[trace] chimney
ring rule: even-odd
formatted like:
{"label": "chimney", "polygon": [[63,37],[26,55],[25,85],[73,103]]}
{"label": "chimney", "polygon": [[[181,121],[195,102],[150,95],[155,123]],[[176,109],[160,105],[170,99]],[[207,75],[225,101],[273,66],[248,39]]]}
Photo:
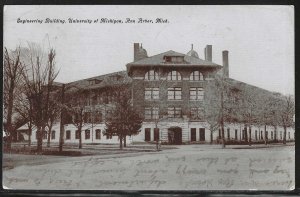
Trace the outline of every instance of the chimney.
{"label": "chimney", "polygon": [[139,58],[139,43],[134,43],[134,61],[137,61]]}
{"label": "chimney", "polygon": [[212,45],[207,45],[204,50],[205,60],[210,61],[212,61]]}
{"label": "chimney", "polygon": [[223,67],[223,76],[228,78],[229,76],[229,66],[228,53],[230,53],[226,50],[224,51],[222,51]]}

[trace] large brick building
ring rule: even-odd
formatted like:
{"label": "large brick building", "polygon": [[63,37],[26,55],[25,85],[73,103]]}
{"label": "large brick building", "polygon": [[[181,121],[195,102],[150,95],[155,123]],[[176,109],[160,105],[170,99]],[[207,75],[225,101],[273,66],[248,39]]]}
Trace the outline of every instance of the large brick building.
{"label": "large brick building", "polygon": [[[134,61],[126,65],[127,70],[73,82],[66,85],[84,89],[82,98],[85,104],[85,123],[82,130],[82,135],[83,143],[118,143],[117,136],[110,137],[104,136],[105,126],[105,118],[110,112],[113,105],[113,100],[110,94],[110,90],[112,84],[125,84],[132,90],[132,101],[134,108],[144,116],[144,121],[140,134],[134,136],[128,137],[127,141],[153,141],[160,140],[167,143],[176,144],[195,142],[205,143],[211,140],[209,127],[204,115],[204,98],[208,82],[214,80],[216,74],[220,74],[233,83],[238,85],[245,84],[229,78],[229,74],[228,51],[222,51],[223,65],[219,65],[212,62],[212,45],[207,45],[204,50],[204,60],[200,59],[197,52],[193,48],[186,54],[170,51],[148,57],[147,52],[139,43],[134,43]],[[253,126],[251,136],[252,141],[259,141],[265,138],[271,140],[275,138],[282,140],[283,128],[279,127],[275,130],[273,126],[267,126],[267,131],[265,136],[263,129],[257,126]],[[225,135],[227,140],[243,140],[245,131],[243,124],[225,124]],[[65,125],[65,142],[78,142],[79,137],[75,126],[70,123]],[[52,141],[58,141],[59,125],[54,125],[52,132]],[[294,130],[288,127],[287,136],[287,140],[294,140]],[[220,136],[220,132],[213,132],[213,141],[217,141]],[[32,141],[37,140],[33,130]],[[77,96],[69,99],[79,99]],[[271,94],[272,93],[265,90],[261,90]]]}

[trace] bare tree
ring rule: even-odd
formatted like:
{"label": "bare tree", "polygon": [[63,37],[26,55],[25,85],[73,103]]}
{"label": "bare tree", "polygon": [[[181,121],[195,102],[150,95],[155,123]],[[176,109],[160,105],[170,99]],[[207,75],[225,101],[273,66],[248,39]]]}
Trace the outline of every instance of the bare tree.
{"label": "bare tree", "polygon": [[13,139],[13,135],[15,134],[15,129],[13,126],[13,121],[14,103],[16,95],[16,90],[17,88],[20,84],[22,80],[22,73],[24,69],[24,66],[20,59],[21,51],[20,47],[19,46],[16,50],[9,53],[7,49],[8,48],[5,48],[4,53],[4,78],[3,82],[4,90],[3,88],[4,100],[4,131],[6,132],[7,138],[7,146],[10,150],[11,146],[11,143]]}
{"label": "bare tree", "polygon": [[124,138],[126,138],[126,136],[137,135],[140,131],[140,127],[141,129],[143,119],[140,117],[139,113],[136,112],[131,103],[131,96],[130,92],[125,90],[125,91],[120,92],[120,93],[117,100],[115,100],[114,105],[111,116],[107,117],[105,121],[106,126],[106,130],[105,135],[112,136],[117,136],[119,137],[120,145],[120,149],[124,148],[123,147],[122,143]]}
{"label": "bare tree", "polygon": [[77,134],[79,138],[79,149],[83,148],[82,147],[82,129],[84,126],[86,122],[84,121],[85,117],[85,110],[87,94],[85,90],[78,88],[74,87],[77,89],[74,91],[70,91],[68,97],[69,97],[69,101],[68,106],[69,106],[68,111],[69,115],[73,116],[72,117],[72,123],[77,129]]}
{"label": "bare tree", "polygon": [[33,44],[29,44],[29,52],[28,58],[30,67],[23,72],[23,76],[25,83],[26,91],[29,95],[29,99],[31,100],[33,108],[32,115],[32,120],[37,129],[37,151],[40,152],[42,151],[42,147],[43,137],[47,123],[49,119],[49,106],[51,90],[54,81],[58,74],[55,70],[55,49],[49,49],[47,56],[46,61],[44,61],[43,52],[39,45]]}
{"label": "bare tree", "polygon": [[48,130],[47,135],[47,147],[50,147],[50,143],[52,135],[52,129],[53,125],[57,122],[60,116],[60,113],[61,109],[59,103],[59,101],[56,101],[57,99],[53,97],[52,97],[49,102],[49,105],[48,120],[46,124],[47,130]]}
{"label": "bare tree", "polygon": [[287,130],[288,127],[292,127],[294,122],[293,121],[293,117],[295,113],[295,104],[294,99],[293,97],[289,95],[290,96],[285,96],[281,103],[280,107],[279,105],[280,119],[279,118],[281,125],[284,129],[283,140],[283,144],[286,144],[286,140]]}
{"label": "bare tree", "polygon": [[217,128],[221,129],[221,135],[222,147],[225,148],[225,132],[224,128],[225,122],[228,123],[235,121],[235,115],[233,106],[232,93],[232,85],[225,80],[227,79],[222,76],[216,75],[214,80],[208,82],[206,87],[206,91],[204,100],[205,106],[205,118],[210,126],[211,134],[212,139],[213,132],[217,130]]}

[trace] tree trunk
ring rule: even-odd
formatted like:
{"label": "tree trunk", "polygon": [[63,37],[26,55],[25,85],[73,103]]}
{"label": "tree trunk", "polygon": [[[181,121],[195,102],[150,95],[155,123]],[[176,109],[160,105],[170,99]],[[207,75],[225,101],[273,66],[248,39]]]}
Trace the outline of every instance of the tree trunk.
{"label": "tree trunk", "polygon": [[222,121],[221,126],[221,133],[222,137],[221,135],[222,139],[222,148],[225,148],[226,144],[225,146],[225,141],[224,128],[224,124]]}
{"label": "tree trunk", "polygon": [[283,144],[286,144],[286,132],[287,134],[286,129],[287,129],[285,125],[284,127],[284,131],[283,138]]}
{"label": "tree trunk", "polygon": [[82,116],[81,118],[81,122],[78,129],[79,135],[79,149],[83,148],[82,147],[82,132],[81,134],[82,130]]}
{"label": "tree trunk", "polygon": [[36,133],[37,131],[37,152],[40,153],[42,152],[43,135],[44,130],[43,127],[38,127]]}
{"label": "tree trunk", "polygon": [[11,86],[9,90],[8,101],[7,113],[6,128],[8,134],[7,141],[7,146],[8,150],[11,150],[11,144],[13,140],[13,135],[12,122],[13,106],[13,100],[14,86],[14,82],[12,79],[10,80]]}
{"label": "tree trunk", "polygon": [[[63,151],[64,135],[64,124],[63,120],[64,110],[65,109],[61,108],[60,119],[60,131],[59,146],[59,152],[62,152]],[[61,98],[61,103],[63,106],[64,102],[64,96],[65,86],[63,83],[62,87]]]}
{"label": "tree trunk", "polygon": [[266,124],[264,127],[265,138],[264,136],[265,141],[265,145],[267,145],[267,137],[266,128]]}
{"label": "tree trunk", "polygon": [[32,130],[31,126],[29,126],[28,135],[28,146],[31,147],[31,140],[32,134]]}
{"label": "tree trunk", "polygon": [[277,143],[277,126],[275,124],[274,129],[274,142]]}
{"label": "tree trunk", "polygon": [[210,135],[210,144],[214,143],[213,142],[213,132],[211,128]]}
{"label": "tree trunk", "polygon": [[82,136],[81,129],[77,132],[79,132],[79,149],[83,148],[82,147]]}
{"label": "tree trunk", "polygon": [[52,125],[50,126],[49,127],[48,135],[47,138],[48,136],[47,141],[47,147],[50,147],[50,141],[52,129]]}
{"label": "tree trunk", "polygon": [[245,126],[244,129],[245,142],[248,142],[248,135],[247,130],[247,126]]}
{"label": "tree trunk", "polygon": [[126,135],[124,138],[124,147],[126,147]]}
{"label": "tree trunk", "polygon": [[251,146],[251,126],[249,126],[249,146]]}
{"label": "tree trunk", "polygon": [[123,148],[122,143],[123,142],[122,135],[119,136],[120,144],[120,150],[124,149]]}

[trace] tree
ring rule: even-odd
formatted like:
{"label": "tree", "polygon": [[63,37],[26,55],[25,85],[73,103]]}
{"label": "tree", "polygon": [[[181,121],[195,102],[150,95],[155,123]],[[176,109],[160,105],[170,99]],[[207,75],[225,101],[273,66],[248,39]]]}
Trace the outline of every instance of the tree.
{"label": "tree", "polygon": [[24,125],[25,123],[28,127],[28,145],[30,148],[31,144],[31,139],[32,131],[34,127],[32,119],[33,108],[31,99],[29,99],[29,96],[25,90],[21,90],[21,93],[17,95],[16,100],[17,98],[16,106],[15,104],[16,113],[19,118],[24,120]]}
{"label": "tree", "polygon": [[85,114],[86,98],[87,98],[85,90],[75,87],[72,88],[77,90],[69,92],[69,101],[68,106],[69,106],[68,110],[68,114],[72,116],[72,120],[71,121],[73,125],[77,128],[77,131],[75,132],[79,132],[75,135],[79,135],[79,149],[83,148],[82,147],[82,129],[85,124],[84,118]]}
{"label": "tree", "polygon": [[[244,129],[246,141],[248,141],[249,146],[251,146],[251,130],[252,126],[257,124],[259,119],[258,118],[259,110],[258,105],[259,107],[259,100],[257,99],[259,94],[263,94],[255,87],[249,86],[245,84],[243,87],[242,92],[240,106],[239,105],[240,111],[239,109],[241,121],[244,123],[245,127]],[[247,131],[247,127],[248,129],[249,133],[248,135]]]}
{"label": "tree", "polygon": [[235,121],[234,104],[235,99],[232,99],[232,95],[233,85],[226,81],[226,78],[223,76],[215,75],[215,79],[208,82],[204,99],[205,107],[204,109],[205,113],[205,118],[210,126],[211,136],[212,141],[213,132],[219,128],[221,131],[221,135],[222,147],[225,148],[226,140],[225,142],[224,126],[225,122],[228,123]]}
{"label": "tree", "polygon": [[55,122],[59,119],[60,115],[61,107],[60,109],[59,101],[55,98],[60,98],[58,97],[53,97],[58,95],[53,95],[51,99],[49,101],[49,105],[48,120],[46,124],[47,130],[48,130],[47,135],[48,133],[47,140],[47,147],[50,147],[50,141],[52,132],[52,128]]}
{"label": "tree", "polygon": [[293,126],[293,119],[295,112],[295,105],[294,98],[290,95],[288,96],[283,96],[285,97],[281,100],[281,104],[279,107],[279,111],[280,119],[279,119],[281,124],[280,124],[284,129],[283,140],[283,144],[286,144],[286,140],[287,128]]}
{"label": "tree", "polygon": [[[106,126],[106,130],[105,135],[112,136],[117,136],[119,137],[120,145],[120,149],[124,148],[123,147],[122,143],[124,138],[126,138],[126,136],[137,135],[140,131],[142,124],[143,119],[140,117],[139,113],[136,112],[131,103],[131,95],[129,90],[128,92],[128,88],[118,93],[117,95],[111,115],[111,116],[106,117],[105,122]],[[119,89],[118,87],[116,90]]]}
{"label": "tree", "polygon": [[53,83],[58,74],[55,70],[55,58],[56,54],[54,49],[50,48],[47,54],[46,60],[44,60],[44,54],[40,46],[35,44],[28,44],[29,50],[28,57],[28,62],[29,66],[23,73],[24,85],[29,96],[28,100],[31,100],[32,108],[32,113],[31,115],[33,124],[37,127],[37,151],[40,152],[42,151],[43,136],[49,119],[49,110],[50,96]]}
{"label": "tree", "polygon": [[3,92],[4,96],[4,131],[6,132],[7,140],[7,146],[10,150],[11,146],[11,143],[13,139],[13,135],[15,134],[15,129],[13,126],[13,121],[14,103],[16,95],[16,91],[22,80],[22,73],[24,69],[24,65],[21,61],[20,57],[21,53],[20,47],[19,46],[16,50],[10,53],[8,52],[7,48],[5,48],[4,53],[4,77],[3,84],[4,88]]}

